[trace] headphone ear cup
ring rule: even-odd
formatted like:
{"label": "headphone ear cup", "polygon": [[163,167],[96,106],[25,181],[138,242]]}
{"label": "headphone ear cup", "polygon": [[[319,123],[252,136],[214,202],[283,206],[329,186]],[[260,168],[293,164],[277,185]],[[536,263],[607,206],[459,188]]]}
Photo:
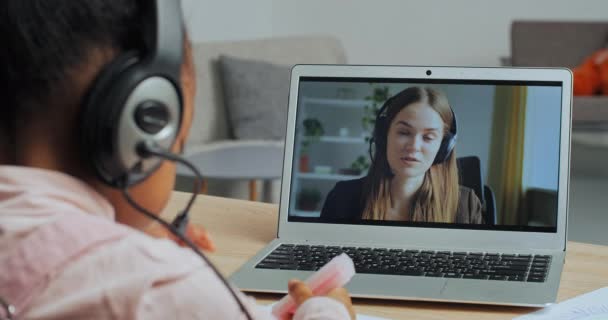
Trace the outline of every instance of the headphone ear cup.
{"label": "headphone ear cup", "polygon": [[378,111],[375,119],[373,132],[372,133],[372,137],[370,138],[369,153],[372,163],[376,162],[378,156],[378,152],[386,152],[386,143],[387,137],[386,137],[388,128],[386,110],[393,98],[388,98],[382,106]]}
{"label": "headphone ear cup", "polygon": [[381,116],[376,118],[372,136],[370,139],[370,157],[375,158],[377,151],[383,149],[385,145],[384,140],[383,134],[384,120]]}
{"label": "headphone ear cup", "polygon": [[[83,118],[83,150],[87,150],[87,156],[99,178],[106,183],[114,187],[121,187],[138,183],[148,177],[161,163],[161,159],[156,158],[144,159],[138,154],[138,143],[148,142],[168,150],[174,143],[181,124],[181,91],[177,85],[163,77],[151,75],[140,62],[135,52],[129,52],[118,57],[104,69],[96,81],[85,103]],[[145,123],[146,118],[155,123],[161,120],[159,130],[152,130]]]}
{"label": "headphone ear cup", "polygon": [[388,128],[387,119],[386,112],[385,114],[386,104],[379,111],[379,113],[375,120],[374,126],[373,137],[374,141],[376,145],[376,150],[381,149],[385,149],[386,145],[387,136],[388,132],[387,133]]}
{"label": "headphone ear cup", "polygon": [[444,162],[447,161],[450,156],[451,155],[456,144],[456,136],[450,133],[449,136],[448,140],[446,142],[446,151],[444,159]]}
{"label": "headphone ear cup", "polygon": [[106,183],[112,184],[109,172],[116,172],[118,169],[116,165],[108,164],[108,160],[104,160],[104,156],[112,153],[113,145],[112,138],[115,130],[108,119],[115,118],[113,115],[119,106],[108,102],[111,96],[115,94],[112,90],[112,82],[115,80],[130,67],[134,65],[139,61],[137,52],[127,52],[120,55],[102,69],[85,97],[81,114],[81,147],[86,163],[90,164],[98,177]]}
{"label": "headphone ear cup", "polygon": [[377,147],[376,148],[375,138],[372,136],[369,141],[369,145],[368,152],[372,165],[375,161],[375,159]]}
{"label": "headphone ear cup", "polygon": [[164,150],[170,150],[174,144],[180,131],[182,119],[182,95],[179,85],[167,78],[153,74],[146,70],[145,66],[137,65],[116,82],[116,96],[121,98],[115,102],[119,107],[109,120],[109,124],[115,126],[115,135],[113,139],[113,152],[106,157],[112,164],[119,166],[119,171],[113,176],[121,181],[126,177],[126,185],[133,185],[146,179],[160,166],[163,160],[157,157],[142,157],[140,148],[143,143]]}
{"label": "headphone ear cup", "polygon": [[433,164],[439,164],[444,162],[447,161],[453,150],[455,146],[456,141],[455,137],[452,133],[448,133],[443,139],[442,141],[439,149],[434,160]]}
{"label": "headphone ear cup", "polygon": [[442,140],[440,147],[432,165],[442,163],[448,160],[455,147],[457,139],[458,132],[457,127],[457,122],[456,115],[453,109],[450,106],[450,110],[452,114],[452,122],[450,130]]}

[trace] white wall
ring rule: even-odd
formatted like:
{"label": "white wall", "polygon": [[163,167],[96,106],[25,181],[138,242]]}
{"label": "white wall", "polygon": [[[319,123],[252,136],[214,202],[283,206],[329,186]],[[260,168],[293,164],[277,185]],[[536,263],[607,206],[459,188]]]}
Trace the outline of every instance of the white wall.
{"label": "white wall", "polygon": [[458,85],[453,84],[442,86],[442,90],[447,96],[457,118],[458,140],[457,138],[456,153],[457,157],[476,156],[480,159],[481,168],[484,180],[487,181],[491,145],[493,118],[495,104],[494,100],[496,87],[491,85]]}
{"label": "white wall", "polygon": [[220,41],[231,40],[252,39],[272,36],[272,1],[267,0],[182,0],[182,8],[184,12],[184,17],[193,41]]}
{"label": "white wall", "polygon": [[183,4],[186,17],[194,40],[201,41],[251,39],[294,34],[332,34],[343,42],[350,63],[365,64],[479,65],[486,66],[499,64],[499,57],[508,55],[510,50],[509,30],[511,21],[519,19],[566,20],[608,20],[608,0],[586,0],[582,1],[568,0],[432,0],[280,0],[184,0]]}

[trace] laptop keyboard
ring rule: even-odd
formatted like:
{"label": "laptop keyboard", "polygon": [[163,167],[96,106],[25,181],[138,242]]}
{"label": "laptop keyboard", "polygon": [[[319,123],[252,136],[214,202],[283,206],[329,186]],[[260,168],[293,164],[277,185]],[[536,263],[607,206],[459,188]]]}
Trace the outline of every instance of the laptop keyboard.
{"label": "laptop keyboard", "polygon": [[548,273],[551,257],[547,255],[503,254],[496,253],[411,250],[357,247],[282,244],[263,259],[256,267],[262,269],[302,270],[316,271],[335,256],[345,252],[352,258],[357,273],[400,275],[413,276],[493,280],[511,281],[544,282]]}

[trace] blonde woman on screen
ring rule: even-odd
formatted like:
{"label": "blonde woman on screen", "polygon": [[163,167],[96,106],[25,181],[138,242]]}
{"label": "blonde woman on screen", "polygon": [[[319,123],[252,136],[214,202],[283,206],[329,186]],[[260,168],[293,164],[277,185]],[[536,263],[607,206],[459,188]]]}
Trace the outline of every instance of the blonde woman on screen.
{"label": "blonde woman on screen", "polygon": [[417,87],[410,87],[388,99],[378,113],[373,136],[370,143],[370,155],[372,164],[367,176],[360,179],[338,182],[328,195],[320,217],[325,220],[347,222],[370,220],[477,224],[482,223],[481,202],[471,189],[459,185],[455,151],[457,128],[455,116],[445,95],[436,89]]}

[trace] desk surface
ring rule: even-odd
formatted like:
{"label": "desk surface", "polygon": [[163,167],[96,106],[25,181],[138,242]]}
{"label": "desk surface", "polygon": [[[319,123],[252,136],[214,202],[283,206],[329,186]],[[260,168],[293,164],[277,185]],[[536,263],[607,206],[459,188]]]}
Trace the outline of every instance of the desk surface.
{"label": "desk surface", "polygon": [[[204,225],[209,231],[217,246],[217,253],[208,255],[223,274],[228,275],[236,271],[242,264],[276,236],[278,205],[206,196],[199,196],[191,212],[191,221]],[[474,318],[489,319],[508,319],[536,310],[528,308],[424,302],[394,301],[363,299],[354,299],[355,310],[360,313],[395,319],[470,319]],[[557,301],[562,301],[603,287],[608,286],[608,246],[602,246],[570,242]],[[165,217],[169,217],[183,208],[190,194],[179,192],[175,192],[167,208]],[[254,294],[260,303],[268,303],[278,299],[281,295],[263,294]]]}

